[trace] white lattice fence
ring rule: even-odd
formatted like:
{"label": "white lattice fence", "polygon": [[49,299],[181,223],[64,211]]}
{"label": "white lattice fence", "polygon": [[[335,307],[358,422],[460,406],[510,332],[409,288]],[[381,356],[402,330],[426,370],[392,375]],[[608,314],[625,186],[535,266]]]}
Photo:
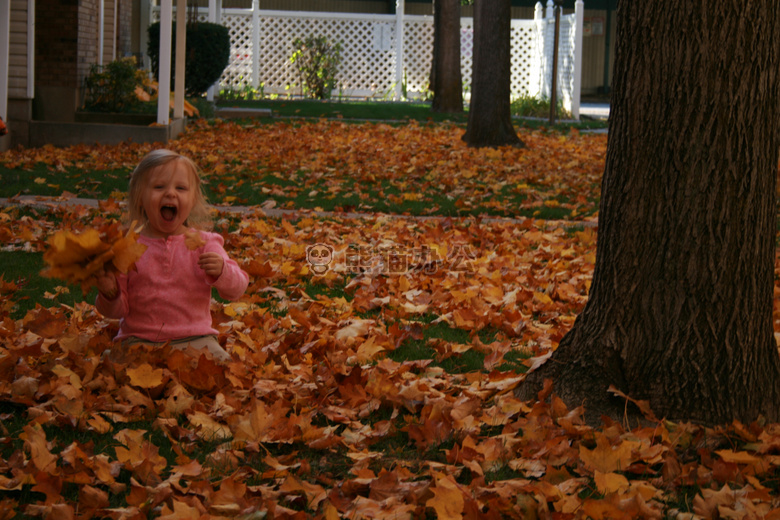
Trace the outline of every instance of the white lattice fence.
{"label": "white lattice fence", "polygon": [[[534,20],[513,20],[511,26],[511,75],[512,79],[511,90],[514,95],[532,92],[538,92],[541,70],[537,56],[538,52],[539,28]],[[407,17],[404,36],[404,68],[407,78],[409,92],[424,92],[428,87],[432,55],[433,25],[430,17]],[[473,58],[473,18],[462,18],[461,23],[461,69],[464,89],[470,90]]]}
{"label": "white lattice fence", "polygon": [[428,90],[431,67],[431,61],[433,49],[433,26],[429,17],[417,16],[408,16],[404,18],[403,67],[407,91],[411,93],[421,93]]}
{"label": "white lattice fence", "polygon": [[307,13],[305,17],[300,13],[277,13],[261,12],[259,18],[260,28],[258,81],[263,84],[265,91],[279,93],[289,91],[300,94],[300,79],[294,64],[289,62],[293,51],[293,41],[297,38],[304,38],[308,36],[327,36],[331,41],[342,43],[342,63],[336,79],[340,90],[349,95],[371,96],[391,89],[395,62],[392,23],[374,18],[352,16],[348,17],[323,16],[323,13]]}
{"label": "white lattice fence", "polygon": [[253,75],[253,64],[252,17],[240,12],[227,11],[222,14],[222,25],[228,27],[231,41],[231,50],[229,62],[220,80],[220,85],[235,87],[243,86],[249,83]]}
{"label": "white lattice fence", "polygon": [[539,58],[541,37],[537,23],[532,20],[513,20],[511,26],[511,45],[510,49],[511,75],[511,91],[513,95],[527,94],[538,95],[542,70]]}
{"label": "white lattice fence", "polygon": [[[385,97],[393,94],[397,76],[397,18],[393,15],[359,15],[339,13],[315,13],[242,9],[224,9],[221,16],[221,23],[229,28],[231,40],[231,56],[229,64],[220,80],[220,86],[236,88],[261,86],[266,93],[283,93],[300,94],[300,80],[294,65],[290,63],[294,39],[310,36],[325,36],[342,44],[342,62],[337,76],[338,90],[334,93],[349,96]],[[513,20],[511,26],[511,91],[514,96],[522,94],[550,96],[550,82],[553,40],[552,17],[541,18],[541,6],[535,20]],[[425,93],[428,89],[432,54],[433,22],[430,16],[403,16],[403,75],[409,95]],[[558,92],[566,105],[575,101],[575,67],[576,15],[562,16],[559,58]],[[464,89],[470,88],[473,47],[473,18],[464,18],[461,22],[461,61]],[[157,8],[153,8],[152,20],[159,19]],[[258,29],[254,37],[253,19],[257,21]],[[205,11],[201,11],[198,19],[206,20]],[[260,55],[255,59],[255,48]]]}
{"label": "white lattice fence", "polygon": [[[575,70],[576,50],[575,46],[576,30],[576,15],[561,16],[558,58],[557,90],[556,97],[562,101],[565,108],[571,112],[578,112],[579,98],[575,96]],[[538,50],[540,69],[539,77],[540,81],[538,91],[530,94],[538,94],[549,99],[551,95],[552,86],[551,82],[554,44],[554,18],[548,17],[538,21],[543,37],[538,40],[541,44]]]}

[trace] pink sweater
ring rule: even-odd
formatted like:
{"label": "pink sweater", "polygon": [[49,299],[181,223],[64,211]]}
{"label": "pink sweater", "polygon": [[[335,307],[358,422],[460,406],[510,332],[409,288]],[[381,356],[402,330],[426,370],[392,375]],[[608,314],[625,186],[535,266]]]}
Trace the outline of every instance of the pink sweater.
{"label": "pink sweater", "polygon": [[[120,319],[120,330],[115,339],[121,339],[132,336],[155,342],[160,342],[188,337],[216,334],[210,313],[211,289],[215,287],[221,297],[231,301],[240,298],[248,286],[248,275],[228,256],[223,247],[224,241],[219,234],[200,231],[206,244],[193,251],[186,248],[184,235],[174,235],[166,239],[157,239],[140,236],[137,240],[149,247],[136,263],[136,269],[117,277],[121,294],[115,300],[108,300],[99,294],[96,303],[97,310],[106,317]],[[199,255],[204,252],[219,252],[225,260],[222,274],[216,279],[206,275],[198,265]]]}

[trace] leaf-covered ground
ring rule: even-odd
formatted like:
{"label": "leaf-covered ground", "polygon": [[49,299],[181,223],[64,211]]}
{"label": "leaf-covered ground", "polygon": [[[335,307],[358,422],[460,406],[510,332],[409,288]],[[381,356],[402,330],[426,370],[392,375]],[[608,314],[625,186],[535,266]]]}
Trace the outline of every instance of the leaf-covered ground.
{"label": "leaf-covered ground", "polygon": [[[324,120],[315,123],[281,122],[272,125],[244,124],[228,121],[196,122],[181,139],[167,146],[192,158],[204,170],[212,203],[250,206],[272,201],[280,207],[439,215],[490,214],[495,215],[579,219],[592,216],[596,210],[607,137],[602,134],[581,134],[575,131],[565,135],[541,131],[526,131],[520,135],[529,148],[470,149],[460,139],[464,129],[453,125],[419,125],[357,124]],[[128,144],[121,146],[74,146],[63,149],[52,147],[14,151],[0,155],[0,195],[11,196],[22,192],[20,182],[29,182],[21,172],[34,170],[34,194],[57,194],[62,190],[105,198],[126,187],[126,176],[154,144]]]}
{"label": "leaf-covered ground", "polygon": [[[147,519],[151,518],[443,518],[779,518],[780,426],[760,423],[712,428],[666,422],[642,427],[609,422],[595,429],[582,423],[582,409],[569,410],[556,397],[523,403],[512,394],[526,371],[554,349],[585,303],[595,258],[595,228],[561,227],[537,219],[518,222],[474,218],[326,217],[268,218],[261,211],[217,214],[214,218],[231,254],[253,278],[247,295],[238,303],[213,302],[213,318],[234,361],[225,366],[169,349],[105,357],[118,324],[97,315],[90,301],[59,305],[65,287],[48,295],[47,303],[15,318],[24,280],[4,279],[0,291],[0,517]],[[374,178],[398,185],[415,180],[400,192],[432,198],[434,191],[452,192],[476,178],[457,200],[484,204],[491,182],[538,184],[542,205],[549,193],[566,193],[569,200],[594,199],[605,143],[597,136],[522,134],[530,150],[473,151],[461,146],[457,129],[411,125],[397,129],[325,122],[295,127],[283,124],[246,130],[223,123],[199,127],[171,145],[204,163],[213,185],[241,172],[252,186],[251,169],[298,176],[288,189],[328,190],[349,177],[342,168],[359,175],[361,190]],[[0,237],[5,250],[44,251],[46,238],[58,229],[99,229],[116,224],[118,205],[112,201],[96,209],[81,207],[34,211],[8,206],[0,214]],[[37,167],[39,160],[66,168],[124,169],[146,151],[134,146],[31,150],[2,157],[7,168]],[[385,143],[389,151],[366,155],[349,141],[359,136]],[[329,263],[307,256],[307,248],[319,243],[334,248]],[[453,150],[452,161],[433,174],[434,148]],[[323,130],[336,134],[332,141],[311,142]],[[569,209],[583,216],[595,213],[584,203]],[[387,158],[408,152],[405,168]],[[559,166],[543,168],[538,156]]]}

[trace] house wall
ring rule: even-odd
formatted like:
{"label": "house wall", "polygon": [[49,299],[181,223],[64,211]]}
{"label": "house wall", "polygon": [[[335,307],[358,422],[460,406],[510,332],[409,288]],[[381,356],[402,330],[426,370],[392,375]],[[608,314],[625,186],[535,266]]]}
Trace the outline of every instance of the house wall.
{"label": "house wall", "polygon": [[32,49],[28,49],[27,29],[28,25],[28,0],[12,0],[10,18],[9,65],[8,94],[9,98],[28,98],[27,88],[28,80],[28,52]]}
{"label": "house wall", "polygon": [[132,0],[104,0],[104,15],[105,19],[103,49],[103,65],[107,64],[112,61],[132,54],[131,46],[131,42],[133,22],[133,11]]}
{"label": "house wall", "polygon": [[115,0],[102,0],[104,5],[103,51],[102,56],[102,64],[105,65],[116,59],[116,36],[115,17],[118,13],[116,8],[117,6]]}
{"label": "house wall", "polygon": [[82,102],[82,85],[92,66],[98,63],[99,45],[100,1],[105,2],[105,19],[103,49],[103,64],[108,63],[113,59],[129,54],[133,20],[132,13],[132,0],[36,0],[35,63],[35,94],[32,110],[32,118],[40,120],[74,122],[76,111]]}
{"label": "house wall", "polygon": [[7,112],[7,124],[10,134],[0,139],[0,150],[7,149],[21,144],[25,144],[29,134],[29,123],[32,113],[32,92],[28,90],[34,78],[33,70],[28,65],[28,55],[34,51],[34,45],[28,41],[28,31],[29,21],[34,20],[34,12],[30,12],[28,0],[11,0],[9,47],[9,66]]}
{"label": "house wall", "polygon": [[78,13],[78,23],[77,42],[78,52],[76,86],[80,88],[82,81],[89,73],[91,67],[98,62],[99,49],[98,44],[100,16],[100,9],[99,0],[79,0]]}
{"label": "house wall", "polygon": [[133,0],[118,0],[117,29],[116,45],[117,47],[117,58],[121,58],[132,54],[132,50],[133,12]]}
{"label": "house wall", "polygon": [[35,68],[35,99],[33,105],[33,118],[51,118],[55,120],[72,120],[77,102],[79,51],[79,0],[36,0]]}

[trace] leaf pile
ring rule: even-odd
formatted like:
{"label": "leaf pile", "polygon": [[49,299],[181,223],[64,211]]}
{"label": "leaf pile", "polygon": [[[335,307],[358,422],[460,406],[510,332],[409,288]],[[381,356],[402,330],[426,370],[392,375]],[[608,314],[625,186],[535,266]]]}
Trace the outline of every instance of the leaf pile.
{"label": "leaf pile", "polygon": [[[597,430],[583,424],[581,408],[570,410],[546,388],[537,402],[521,402],[512,392],[524,374],[556,346],[584,305],[595,261],[595,232],[591,228],[567,230],[529,221],[522,224],[451,219],[418,220],[401,218],[276,220],[255,213],[236,220],[225,214],[218,221],[228,250],[253,279],[244,300],[229,304],[213,303],[214,322],[233,361],[222,367],[196,352],[130,350],[120,359],[104,356],[118,325],[99,316],[90,304],[35,309],[18,321],[10,318],[5,304],[0,331],[0,510],[48,518],[318,518],[401,518],[484,519],[515,518],[692,518],[777,518],[780,514],[777,492],[780,428],[771,424],[734,425],[716,429],[665,422],[642,428],[608,422]],[[7,218],[0,232],[12,237],[13,247],[42,251],[51,222]],[[314,273],[305,249],[312,244],[329,244],[335,252],[325,274]],[[102,217],[84,208],[57,216],[76,230],[94,225]],[[470,356],[481,361],[477,369],[459,370]],[[431,330],[462,332],[457,336],[430,336]]]}
{"label": "leaf pile", "polygon": [[132,227],[127,233],[121,234],[118,223],[114,222],[100,230],[91,227],[78,234],[66,229],[59,230],[48,239],[48,248],[42,257],[48,266],[41,274],[46,277],[57,278],[76,285],[81,285],[83,289],[95,285],[97,277],[101,271],[112,271],[120,273],[127,273],[146,250],[146,246],[135,242],[138,234]]}

